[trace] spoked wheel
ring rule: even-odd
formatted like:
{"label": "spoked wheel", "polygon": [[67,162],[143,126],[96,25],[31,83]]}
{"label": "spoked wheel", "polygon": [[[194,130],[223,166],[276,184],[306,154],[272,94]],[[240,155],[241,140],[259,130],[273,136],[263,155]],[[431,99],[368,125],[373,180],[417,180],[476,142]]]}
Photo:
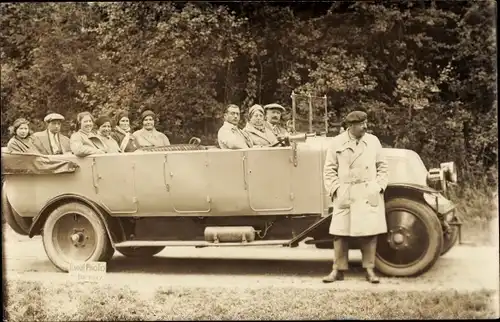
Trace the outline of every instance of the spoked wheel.
{"label": "spoked wheel", "polygon": [[127,257],[151,257],[161,252],[165,247],[163,246],[153,246],[149,247],[129,247],[117,248],[117,251],[123,255]]}
{"label": "spoked wheel", "polygon": [[386,213],[388,233],[379,236],[377,246],[376,267],[382,273],[389,276],[414,276],[422,274],[431,268],[439,257],[441,253],[443,242],[443,237],[441,225],[438,218],[432,209],[426,205],[409,199],[401,198],[397,198],[389,201],[386,205]]}
{"label": "spoked wheel", "polygon": [[112,247],[104,225],[98,214],[91,208],[83,204],[75,202],[71,202],[62,205],[54,210],[47,219],[44,225],[42,236],[44,247],[48,257],[55,266],[63,271],[68,271],[72,262],[101,261],[109,260]]}

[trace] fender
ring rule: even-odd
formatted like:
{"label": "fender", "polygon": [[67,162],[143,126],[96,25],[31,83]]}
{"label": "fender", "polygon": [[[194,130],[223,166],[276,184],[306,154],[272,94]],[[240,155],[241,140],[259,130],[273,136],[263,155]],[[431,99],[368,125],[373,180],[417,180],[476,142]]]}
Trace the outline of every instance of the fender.
{"label": "fender", "polygon": [[101,206],[84,196],[76,194],[69,193],[67,194],[60,195],[48,201],[38,214],[33,219],[32,225],[29,230],[29,237],[31,238],[41,232],[42,227],[49,215],[60,203],[74,201],[82,203],[92,208],[101,218],[105,226],[109,238],[113,247],[115,243],[121,242],[125,240],[125,233],[120,221],[118,218],[109,216],[102,206]]}
{"label": "fender", "polygon": [[423,185],[411,183],[392,183],[387,186],[386,192],[389,189],[393,188],[397,188],[410,189],[417,192],[428,193],[439,193],[439,191],[433,188]]}
{"label": "fender", "polygon": [[384,193],[384,198],[386,203],[390,199],[398,196],[402,196],[407,197],[420,202],[424,201],[424,193],[438,193],[440,192],[430,187],[418,184],[408,183],[390,183],[387,187]]}
{"label": "fender", "polygon": [[427,186],[416,184],[397,183],[389,185],[386,191],[385,197],[386,201],[391,198],[399,196],[403,196],[421,202],[423,202],[428,205],[437,213],[442,216],[446,215],[451,212],[453,212],[456,206],[453,202],[446,197],[442,195],[441,191],[435,189]]}

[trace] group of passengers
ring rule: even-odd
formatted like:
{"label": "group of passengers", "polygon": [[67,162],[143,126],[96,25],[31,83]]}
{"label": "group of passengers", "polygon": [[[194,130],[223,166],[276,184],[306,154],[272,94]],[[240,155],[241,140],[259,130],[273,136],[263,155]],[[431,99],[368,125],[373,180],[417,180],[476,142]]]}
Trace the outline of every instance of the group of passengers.
{"label": "group of passengers", "polygon": [[[23,118],[16,119],[10,129],[12,136],[7,145],[7,152],[44,154],[45,155],[72,154],[83,157],[95,154],[133,152],[140,148],[169,146],[170,142],[168,137],[155,129],[155,113],[147,109],[141,115],[142,128],[132,133],[128,113],[124,111],[118,112],[113,119],[107,116],[100,116],[96,120],[90,112],[82,112],[77,115],[77,122],[78,130],[72,134],[69,138],[61,133],[62,122],[66,119],[60,113],[50,113],[44,119],[47,129],[32,134],[27,120]],[[288,134],[287,130],[280,126],[281,115],[286,109],[278,104],[270,104],[263,107],[259,105],[253,105],[249,111],[249,120],[244,129],[240,130],[238,126],[240,119],[240,110],[238,106],[231,104],[226,109],[224,116],[224,123],[218,133],[218,139],[219,147],[223,149],[236,149],[252,147],[272,146]]]}
{"label": "group of passengers", "polygon": [[263,106],[257,104],[250,107],[248,114],[248,121],[245,127],[241,130],[238,126],[240,119],[240,110],[237,105],[231,104],[227,106],[224,115],[224,123],[218,132],[218,143],[221,149],[239,149],[256,147],[273,146],[290,134],[289,131],[280,125],[282,113],[286,112],[285,108],[278,104],[274,103]]}
{"label": "group of passengers", "polygon": [[30,153],[49,155],[64,154],[73,154],[80,157],[96,154],[110,153],[133,152],[140,148],[156,146],[162,146],[171,145],[168,137],[155,129],[155,113],[148,110],[142,113],[141,118],[142,128],[132,133],[128,113],[123,111],[118,113],[113,119],[107,116],[101,116],[95,119],[90,112],[82,112],[77,115],[77,122],[78,130],[72,134],[70,138],[60,133],[62,122],[66,119],[62,115],[55,113],[49,114],[43,119],[47,126],[45,130],[31,134],[28,121],[23,118],[16,119],[10,129],[12,136],[7,145],[7,152]]}

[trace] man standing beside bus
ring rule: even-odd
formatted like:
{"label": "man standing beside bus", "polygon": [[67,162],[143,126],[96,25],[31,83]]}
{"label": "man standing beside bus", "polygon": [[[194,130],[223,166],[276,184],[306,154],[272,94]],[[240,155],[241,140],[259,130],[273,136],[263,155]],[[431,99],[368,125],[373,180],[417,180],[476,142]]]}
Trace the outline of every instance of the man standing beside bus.
{"label": "man standing beside bus", "polygon": [[344,271],[348,270],[348,239],[353,237],[359,239],[362,256],[362,264],[366,272],[366,279],[371,283],[380,283],[374,271],[377,240],[377,235],[387,233],[387,227],[383,194],[387,186],[388,180],[388,164],[382,154],[382,147],[378,138],[372,134],[366,133],[367,127],[367,113],[360,111],[355,111],[348,114],[345,120],[347,128],[344,132],[335,137],[327,151],[324,167],[324,183],[332,202],[332,215],[329,233],[334,236],[334,261],[331,273],[322,280],[327,284],[344,278]]}

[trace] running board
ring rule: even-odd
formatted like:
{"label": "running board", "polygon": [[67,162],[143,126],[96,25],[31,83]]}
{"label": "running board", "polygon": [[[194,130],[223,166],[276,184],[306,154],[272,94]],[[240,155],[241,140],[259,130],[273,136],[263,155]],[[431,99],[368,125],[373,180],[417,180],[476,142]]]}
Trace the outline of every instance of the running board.
{"label": "running board", "polygon": [[227,247],[234,246],[232,247],[251,246],[277,246],[275,245],[288,246],[290,241],[291,240],[269,240],[248,242],[244,243],[238,242],[223,242],[217,243],[202,241],[159,241],[134,240],[130,241],[126,241],[114,244],[115,248],[132,247],[143,247],[166,246],[170,247],[173,246],[193,246],[198,248],[207,247]]}
{"label": "running board", "polygon": [[325,222],[331,219],[332,213],[329,213],[329,215],[325,217],[322,218],[309,227],[291,240],[290,240],[286,246],[291,247],[297,247],[299,242],[303,240],[308,237],[308,234]]}

